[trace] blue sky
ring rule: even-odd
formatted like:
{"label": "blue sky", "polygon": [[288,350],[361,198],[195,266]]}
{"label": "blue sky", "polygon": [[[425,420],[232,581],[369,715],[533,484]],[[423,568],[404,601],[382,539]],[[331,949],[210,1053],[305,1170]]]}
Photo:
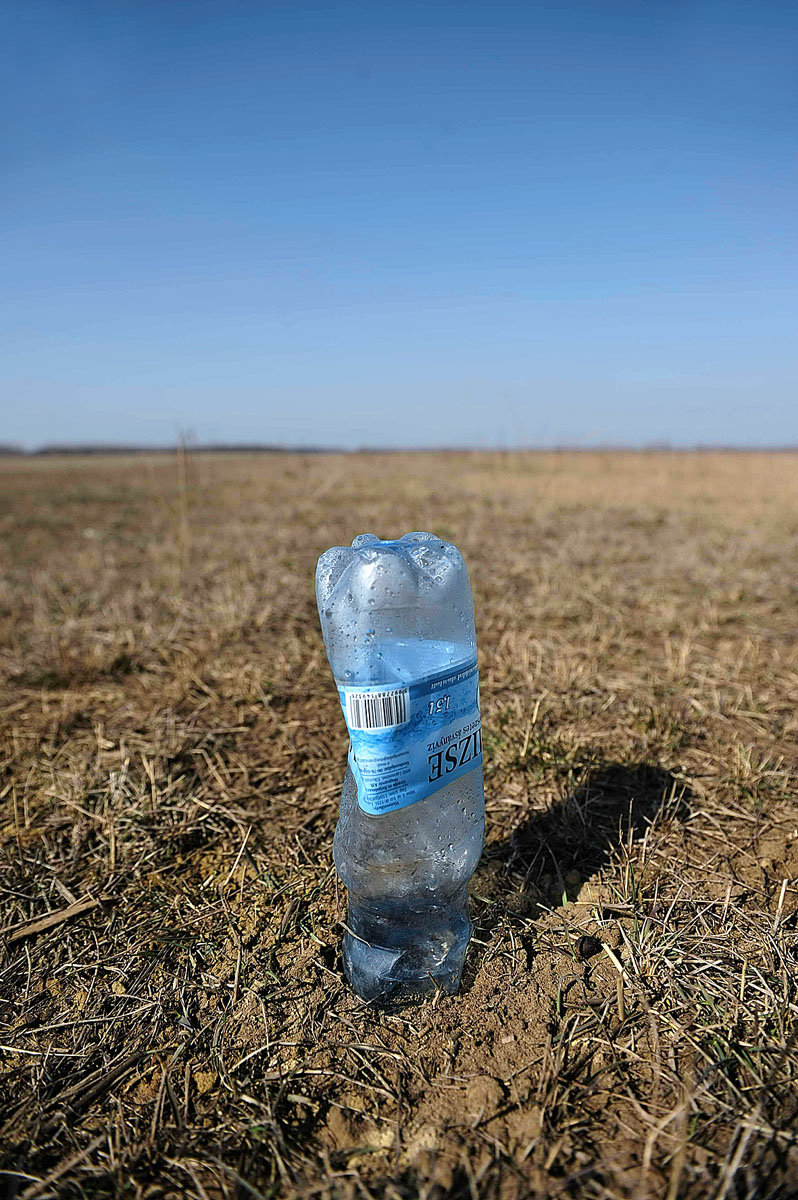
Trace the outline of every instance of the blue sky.
{"label": "blue sky", "polygon": [[172,444],[180,431],[208,440],[356,445],[798,444],[798,71],[798,6],[785,2],[450,0],[357,3],[250,0],[6,0],[0,12],[4,56],[0,103],[0,440],[27,444],[83,441]]}

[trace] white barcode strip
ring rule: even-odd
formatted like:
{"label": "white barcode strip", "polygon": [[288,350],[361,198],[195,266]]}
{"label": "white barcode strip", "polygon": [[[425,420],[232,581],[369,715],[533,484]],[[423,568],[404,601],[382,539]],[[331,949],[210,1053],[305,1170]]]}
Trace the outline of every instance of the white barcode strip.
{"label": "white barcode strip", "polygon": [[409,689],[405,688],[384,692],[346,692],[347,724],[350,729],[369,730],[388,728],[406,723],[409,719]]}

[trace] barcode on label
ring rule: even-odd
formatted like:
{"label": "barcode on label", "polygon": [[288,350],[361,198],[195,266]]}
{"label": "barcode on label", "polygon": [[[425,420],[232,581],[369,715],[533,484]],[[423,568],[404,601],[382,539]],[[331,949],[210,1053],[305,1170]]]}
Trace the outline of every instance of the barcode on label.
{"label": "barcode on label", "polygon": [[384,729],[403,724],[409,720],[409,688],[383,692],[346,692],[346,718],[349,729],[367,730]]}

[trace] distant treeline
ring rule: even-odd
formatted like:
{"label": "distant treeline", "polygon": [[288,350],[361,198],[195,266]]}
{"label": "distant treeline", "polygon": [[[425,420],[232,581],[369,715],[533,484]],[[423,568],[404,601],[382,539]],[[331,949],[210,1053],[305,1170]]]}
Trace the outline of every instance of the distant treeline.
{"label": "distant treeline", "polygon": [[174,454],[181,449],[188,453],[300,453],[311,454],[337,452],[343,451],[310,446],[292,446],[265,444],[203,444],[185,443],[171,446],[123,445],[115,444],[51,444],[30,450],[10,445],[0,445],[0,455],[15,455],[35,457],[72,455],[77,456],[145,455]]}
{"label": "distant treeline", "polygon": [[180,451],[192,454],[320,454],[463,453],[498,453],[506,455],[529,453],[561,454],[570,453],[704,453],[710,454],[737,453],[798,453],[798,446],[791,445],[757,446],[735,445],[693,445],[649,444],[637,447],[611,444],[509,447],[412,447],[374,447],[366,446],[345,448],[261,443],[201,444],[187,442],[169,446],[102,444],[52,444],[29,450],[18,446],[0,444],[0,457],[13,456],[25,457],[76,456],[173,455]]}

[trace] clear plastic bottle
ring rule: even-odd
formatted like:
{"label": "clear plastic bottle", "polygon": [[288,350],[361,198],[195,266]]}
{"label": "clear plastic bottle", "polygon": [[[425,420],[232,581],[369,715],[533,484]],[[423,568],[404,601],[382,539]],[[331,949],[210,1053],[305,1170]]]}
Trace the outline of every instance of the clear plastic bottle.
{"label": "clear plastic bottle", "polygon": [[457,991],[472,927],[467,908],[467,884],[478,863],[484,841],[484,795],[473,601],[466,567],[457,547],[420,531],[389,542],[368,533],[355,538],[351,547],[335,547],[321,556],[316,573],[316,592],[324,640],[350,734],[350,749],[334,843],[335,864],[350,896],[343,952],[346,975],[355,993],[370,1001],[394,1001],[437,990]]}

